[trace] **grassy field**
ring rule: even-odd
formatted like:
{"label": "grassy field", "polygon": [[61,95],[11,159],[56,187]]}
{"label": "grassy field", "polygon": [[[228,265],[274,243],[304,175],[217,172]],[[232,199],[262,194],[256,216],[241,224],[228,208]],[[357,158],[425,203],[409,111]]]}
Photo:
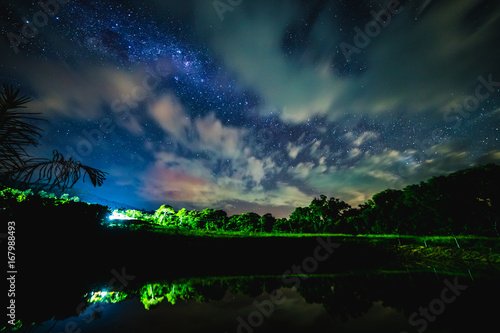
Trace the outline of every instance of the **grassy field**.
{"label": "grassy field", "polygon": [[[500,238],[494,237],[472,236],[468,235],[446,236],[436,236],[430,235],[426,236],[383,234],[363,234],[355,235],[334,233],[277,233],[255,232],[219,231],[183,229],[175,227],[166,227],[149,224],[137,225],[137,230],[146,230],[154,233],[175,236],[180,236],[208,238],[242,238],[251,239],[266,238],[291,239],[325,237],[332,237],[336,242],[343,243],[364,243],[383,246],[420,246],[424,248],[441,247],[461,249],[471,249],[480,250],[486,252],[500,253]],[[134,224],[129,225],[134,229]],[[120,226],[119,223],[113,226]],[[130,228],[125,226],[121,225],[124,228]]]}
{"label": "grassy field", "polygon": [[[450,271],[465,271],[473,269],[475,273],[482,271],[500,272],[500,238],[469,236],[440,236],[382,235],[316,234],[284,234],[228,232],[215,232],[162,227],[152,230],[135,232],[123,229],[117,232],[122,232],[132,237],[139,236],[150,244],[158,244],[158,250],[152,252],[161,252],[167,238],[170,244],[182,244],[199,254],[214,253],[214,255],[199,261],[214,263],[228,261],[227,249],[231,249],[230,253],[241,253],[240,258],[243,263],[242,273],[254,272],[260,268],[274,265],[285,260],[288,263],[276,271],[282,271],[294,263],[299,263],[311,253],[317,244],[316,238],[331,238],[331,242],[341,245],[331,257],[331,262],[322,264],[326,274],[348,271],[382,269],[397,269],[403,267],[410,269],[437,269]],[[265,268],[262,272],[269,272],[271,268]],[[220,272],[225,265],[214,271]]]}

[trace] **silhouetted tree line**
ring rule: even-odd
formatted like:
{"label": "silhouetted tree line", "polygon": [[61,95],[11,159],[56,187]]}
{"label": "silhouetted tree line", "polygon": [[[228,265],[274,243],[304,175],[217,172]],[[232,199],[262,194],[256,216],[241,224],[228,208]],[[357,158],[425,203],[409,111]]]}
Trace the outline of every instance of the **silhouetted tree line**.
{"label": "silhouetted tree line", "polygon": [[500,166],[490,164],[456,172],[446,176],[434,177],[417,185],[410,185],[401,190],[388,189],[376,194],[344,220],[342,232],[378,234],[385,233],[423,235],[469,235],[499,236],[498,225],[500,214]]}
{"label": "silhouetted tree line", "polygon": [[[276,218],[269,213],[261,216],[252,212],[228,216],[226,211],[207,208],[201,211],[181,209],[176,212],[171,206],[163,205],[153,213],[133,210],[126,210],[124,215],[165,227],[218,232],[230,231],[248,233],[257,232],[278,233],[323,233],[368,234],[433,235],[478,235],[499,237],[500,197],[500,165],[489,164],[456,172],[446,176],[433,177],[427,181],[405,187],[401,190],[387,189],[374,195],[371,199],[355,208],[343,201],[322,195],[318,198],[314,198],[308,207],[297,207],[288,218]],[[91,205],[53,198],[51,199],[30,193],[4,188],[1,194],[2,206],[7,209],[2,215],[22,206],[29,211],[39,211],[38,207],[56,206],[61,205],[72,216],[79,215],[74,209],[81,210],[96,209],[92,224],[100,223],[109,212],[108,206]]]}
{"label": "silhouetted tree line", "polygon": [[270,214],[260,215],[251,212],[229,217],[223,210],[205,209],[201,211],[181,209],[177,212],[170,206],[164,205],[157,210],[151,220],[164,226],[215,231],[265,232],[276,233],[326,233],[371,234],[434,235],[474,235],[499,236],[498,227],[500,212],[500,165],[489,164],[456,172],[446,176],[435,177],[415,185],[410,185],[400,190],[388,189],[378,193],[365,203],[354,208],[345,202],[335,198],[328,198],[322,194],[319,198],[314,198],[308,207],[297,207],[288,218],[277,219]]}
{"label": "silhouetted tree line", "polygon": [[109,207],[96,204],[91,204],[80,201],[78,197],[71,197],[67,194],[64,194],[59,197],[52,193],[48,193],[42,190],[36,194],[30,189],[23,191],[17,189],[13,189],[0,184],[0,221],[7,221],[12,220],[18,222],[16,229],[26,229],[29,233],[29,237],[45,237],[53,231],[57,232],[53,236],[64,234],[87,236],[96,234],[102,222],[109,213]]}

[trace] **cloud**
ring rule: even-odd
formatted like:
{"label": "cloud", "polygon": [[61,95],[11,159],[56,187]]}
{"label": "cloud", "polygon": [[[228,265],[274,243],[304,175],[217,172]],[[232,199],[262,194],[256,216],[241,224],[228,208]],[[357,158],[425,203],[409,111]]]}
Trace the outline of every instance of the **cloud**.
{"label": "cloud", "polygon": [[214,173],[213,170],[220,161],[215,155],[210,158],[185,158],[177,154],[157,150],[154,154],[155,162],[140,174],[137,194],[142,198],[149,201],[156,202],[159,206],[163,203],[170,203],[174,205],[199,209],[208,207],[233,210],[238,208],[232,207],[229,203],[236,200],[245,206],[251,206],[280,207],[280,213],[285,206],[291,209],[297,205],[306,205],[310,202],[311,198],[297,187],[281,182],[276,183],[272,190],[265,190],[262,184],[263,179],[278,172],[278,168],[271,158],[259,159],[254,156],[239,156],[229,162],[235,168],[227,172]]}
{"label": "cloud", "polygon": [[283,206],[294,207],[308,205],[312,199],[309,195],[306,194],[298,188],[281,182],[278,183],[275,189],[266,192],[262,187],[255,187],[248,191],[244,191],[238,181],[233,181],[228,185],[223,183],[224,186],[216,187],[212,193],[217,200],[212,201],[216,205],[219,203],[237,198],[238,200],[262,206]]}
{"label": "cloud", "polygon": [[184,143],[187,141],[187,135],[192,125],[190,118],[188,117],[181,104],[173,94],[167,94],[158,99],[154,103],[149,109],[149,113],[153,117],[163,130],[169,134],[172,138]]}
{"label": "cloud", "polygon": [[162,95],[163,96],[149,104],[148,113],[156,122],[167,135],[166,140],[182,146],[194,153],[209,154],[211,159],[227,159],[231,160],[246,157],[248,150],[245,145],[245,138],[248,132],[245,128],[226,126],[216,117],[214,113],[210,113],[203,117],[198,117],[194,119],[189,115],[189,111],[182,104],[172,93]]}
{"label": "cloud", "polygon": [[154,161],[138,175],[137,195],[146,200],[158,203],[158,205],[165,203],[188,202],[196,201],[211,184],[211,170],[209,165],[203,159],[191,159],[185,158],[176,154],[163,151],[153,151]]}
{"label": "cloud", "polygon": [[311,162],[307,162],[305,163],[301,163],[297,164],[294,168],[293,166],[289,167],[288,172],[292,175],[297,179],[304,179],[308,178],[308,177],[315,166],[315,164]]}
{"label": "cloud", "polygon": [[241,128],[223,126],[220,120],[216,119],[214,114],[212,113],[203,118],[197,118],[194,125],[199,138],[199,149],[203,150],[207,150],[215,154],[220,158],[227,158],[231,159],[240,157],[245,146],[243,140],[247,131]]}
{"label": "cloud", "polygon": [[142,127],[140,118],[136,115],[130,114],[125,118],[121,119],[121,118],[116,119],[115,124],[116,124],[122,127],[127,130],[130,134],[132,134],[136,136],[144,135],[145,133],[143,127]]}
{"label": "cloud", "polygon": [[320,166],[312,169],[308,176],[304,180],[305,183],[319,193],[338,198],[345,201],[354,206],[363,203],[374,194],[387,188],[401,186],[403,181],[401,177],[398,173],[406,162],[405,160],[406,156],[401,152],[394,150],[387,149],[376,155],[370,155],[365,153],[355,165],[350,167],[332,166],[326,170]]}
{"label": "cloud", "polygon": [[[242,85],[254,89],[259,93],[263,104],[262,111],[266,110],[266,105],[283,110],[282,117],[288,120],[299,121],[305,120],[313,114],[323,114],[327,112],[336,96],[336,92],[343,89],[337,80],[325,71],[319,71],[315,68],[298,66],[294,62],[287,59],[280,48],[283,35],[288,25],[294,18],[300,10],[297,2],[271,2],[253,1],[242,4],[226,18],[220,29],[206,29],[200,33],[207,34],[213,50],[218,56],[222,57],[228,70],[234,73]],[[199,22],[213,22],[212,13],[199,12]]]}
{"label": "cloud", "polygon": [[353,145],[357,147],[361,146],[364,143],[373,139],[377,139],[379,136],[378,134],[372,131],[367,131],[362,133],[353,141]]}
{"label": "cloud", "polygon": [[[212,177],[208,174],[209,170],[203,167],[200,161],[188,161],[184,160],[177,165],[172,166],[158,162],[146,170],[140,177],[140,184],[137,193],[140,197],[151,202],[156,202],[158,206],[164,203],[175,205],[179,208],[186,206],[190,208],[202,209],[207,207],[214,208],[235,210],[226,204],[237,199],[241,203],[255,207],[260,206],[288,207],[290,209],[299,205],[308,205],[312,198],[295,187],[281,182],[271,191],[264,190],[262,186],[255,185],[248,190],[245,180],[238,176]],[[193,169],[184,169],[188,163]],[[253,173],[254,179],[259,180],[258,176]]]}
{"label": "cloud", "polygon": [[[405,110],[409,113],[430,110],[436,112],[444,109],[459,91],[474,93],[470,89],[478,75],[487,75],[492,72],[498,72],[499,66],[491,67],[493,55],[498,57],[498,51],[489,48],[500,26],[498,11],[485,20],[481,17],[474,17],[473,9],[479,4],[480,0],[462,2],[450,1],[435,2],[417,21],[414,17],[413,3],[405,4],[402,12],[393,18],[390,24],[382,30],[378,36],[374,37],[367,49],[367,71],[355,82],[350,82],[351,89],[347,89],[347,93],[337,100],[337,107],[348,106],[355,110],[359,109],[374,113],[382,113],[393,110]],[[463,27],[476,19],[477,29],[472,33]],[[486,53],[477,50],[491,50]]]}
{"label": "cloud", "polygon": [[[23,83],[22,92],[32,91],[33,100],[30,104],[30,110],[41,112],[48,118],[62,116],[72,119],[95,120],[104,117],[106,108],[111,108],[117,100],[121,108],[132,110],[139,105],[133,97],[136,92],[135,88],[143,86],[144,79],[147,75],[145,66],[136,66],[131,71],[119,70],[112,66],[89,64],[71,67],[64,63],[46,60],[28,61],[22,62],[23,58],[14,57],[6,60],[7,70],[6,75],[10,75]],[[145,100],[150,95],[151,91],[143,89],[147,93],[139,101]]]}
{"label": "cloud", "polygon": [[139,196],[149,201],[166,203],[171,202],[179,202],[192,201],[205,187],[207,183],[203,178],[193,176],[187,172],[179,170],[175,168],[170,168],[167,166],[156,162],[154,165],[147,169],[145,173],[141,177],[142,182],[138,192]]}
{"label": "cloud", "polygon": [[277,169],[276,168],[276,164],[270,159],[272,158],[267,158],[263,160],[257,159],[256,157],[252,156],[247,159],[246,174],[252,178],[256,185],[260,185],[263,179],[270,174],[276,173]]}
{"label": "cloud", "polygon": [[[253,151],[254,147],[246,146],[248,130],[224,125],[213,113],[197,118],[192,121],[187,118],[185,108],[171,97],[164,97],[151,105],[149,113],[176,144],[190,150],[192,157],[184,157],[186,152],[166,151],[164,147],[156,147],[150,143],[144,146],[154,157],[154,163],[142,173],[138,193],[142,198],[159,202],[175,202],[197,208],[214,207],[218,208],[235,199],[253,205],[288,206],[292,203],[311,201],[309,197],[294,186],[283,184],[275,185],[271,191],[266,191],[262,184],[263,180],[277,174],[282,168],[277,165],[269,155],[259,159]],[[188,119],[180,124],[174,119]]]}
{"label": "cloud", "polygon": [[290,158],[295,159],[299,153],[302,149],[303,147],[295,145],[289,142],[287,145],[288,155]]}
{"label": "cloud", "polygon": [[478,158],[477,162],[480,164],[490,164],[488,163],[500,164],[500,151],[498,150],[493,150],[486,153],[486,154]]}
{"label": "cloud", "polygon": [[[354,29],[342,23],[342,18],[334,20],[326,8],[317,15],[318,19],[307,23],[313,25],[305,43],[301,37],[287,34],[289,27],[296,23],[297,18],[304,16],[303,9],[294,2],[275,2],[255,1],[242,3],[234,11],[226,13],[225,21],[216,23],[213,12],[197,11],[200,28],[214,23],[219,29],[205,29],[199,33],[206,35],[214,52],[223,59],[225,65],[243,85],[257,92],[262,100],[261,111],[276,108],[282,111],[280,115],[286,121],[301,122],[317,115],[327,115],[330,120],[335,120],[347,113],[368,114],[390,114],[403,112],[411,116],[416,112],[432,112],[439,118],[451,103],[463,99],[458,92],[473,93],[470,89],[478,76],[500,72],[500,65],[495,61],[500,55],[497,50],[490,47],[496,40],[497,32],[500,28],[499,11],[494,11],[481,17],[475,10],[482,0],[456,2],[450,0],[433,3],[423,12],[415,19],[419,2],[406,2],[387,26],[382,28],[379,34],[371,38],[369,45],[361,50],[362,58],[356,59],[363,68],[358,75],[339,77],[331,68],[345,68],[345,59],[333,59],[341,42],[354,44]],[[282,48],[284,37],[295,38],[297,43],[305,45],[298,49],[303,57],[289,57]],[[341,40],[337,32],[342,29],[353,29],[341,37],[353,39]],[[355,22],[362,31],[367,22]],[[310,58],[312,53],[314,61],[302,61]],[[324,42],[327,35],[329,43]]]}
{"label": "cloud", "polygon": [[362,153],[360,149],[356,148],[354,148],[350,150],[349,151],[348,157],[351,159],[354,158],[358,156]]}
{"label": "cloud", "polygon": [[325,172],[317,168],[312,168],[306,178],[302,178],[307,185],[321,193],[336,197],[347,202],[353,206],[364,202],[376,193],[388,188],[401,189],[406,186],[424,181],[432,177],[450,173],[462,169],[468,168],[479,163],[500,161],[500,152],[493,150],[474,161],[470,152],[466,150],[456,151],[450,148],[459,146],[451,144],[433,146],[430,150],[440,151],[431,157],[422,158],[422,152],[415,150],[400,151],[392,149],[386,149],[375,155],[364,153],[354,166],[346,167],[331,167]]}
{"label": "cloud", "polygon": [[[205,206],[218,205],[229,200],[236,199],[252,203],[283,205],[290,198],[271,199],[266,195],[262,184],[263,180],[279,172],[282,168],[277,166],[271,157],[258,158],[254,151],[255,147],[247,145],[249,130],[225,125],[211,113],[203,117],[198,117],[191,121],[187,116],[185,108],[177,101],[173,101],[173,97],[163,97],[151,106],[150,114],[173,140],[199,157],[185,158],[179,153],[156,150],[149,144],[150,149],[154,155],[156,163],[164,166],[173,171],[181,171],[192,177],[198,177],[204,180],[204,186],[198,187],[189,204],[196,206]],[[164,200],[190,197],[178,195],[174,198],[169,191],[164,191],[165,195]],[[148,177],[160,169],[156,168],[148,171]],[[187,121],[176,122],[179,118]],[[145,187],[153,186],[148,182]]]}
{"label": "cloud", "polygon": [[[99,86],[93,83],[95,71],[92,69],[82,72],[65,67],[57,63],[48,62],[44,63],[26,63],[21,71],[17,73],[18,78],[28,83],[28,85],[34,92],[34,99],[29,108],[35,111],[44,113],[45,116],[51,117],[55,115],[62,115],[69,118],[75,119],[96,119],[103,114],[101,106],[104,101],[102,93]],[[46,81],[49,76],[51,81]]]}

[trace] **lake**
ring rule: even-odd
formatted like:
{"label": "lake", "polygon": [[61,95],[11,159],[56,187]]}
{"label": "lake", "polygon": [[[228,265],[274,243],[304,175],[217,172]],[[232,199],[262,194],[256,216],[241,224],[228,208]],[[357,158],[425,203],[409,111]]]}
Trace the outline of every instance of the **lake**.
{"label": "lake", "polygon": [[[498,301],[500,294],[499,275],[497,270],[444,272],[437,268],[419,269],[353,271],[319,275],[194,277],[159,280],[139,279],[140,274],[129,272],[123,268],[110,271],[108,282],[71,288],[81,293],[64,290],[45,290],[52,300],[44,312],[51,313],[50,304],[54,307],[52,314],[58,319],[47,318],[35,326],[23,325],[31,332],[244,332],[428,332],[451,332],[484,331],[496,322],[499,308]],[[77,317],[77,310],[82,310]]]}

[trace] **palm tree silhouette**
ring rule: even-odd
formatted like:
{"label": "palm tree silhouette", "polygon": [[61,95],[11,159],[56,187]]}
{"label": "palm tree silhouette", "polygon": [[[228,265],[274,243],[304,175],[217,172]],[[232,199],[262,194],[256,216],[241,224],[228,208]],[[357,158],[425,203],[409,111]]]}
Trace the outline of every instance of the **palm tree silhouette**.
{"label": "palm tree silhouette", "polygon": [[21,111],[32,99],[26,96],[19,96],[19,90],[5,84],[0,92],[0,183],[20,183],[26,186],[35,185],[52,189],[56,187],[62,190],[70,188],[83,176],[83,182],[87,174],[94,187],[101,186],[107,173],[97,169],[84,165],[70,158],[66,160],[58,151],[54,149],[52,159],[42,158],[33,158],[26,152],[26,148],[30,146],[36,147],[43,130],[32,123],[44,120],[37,117],[40,113]]}

